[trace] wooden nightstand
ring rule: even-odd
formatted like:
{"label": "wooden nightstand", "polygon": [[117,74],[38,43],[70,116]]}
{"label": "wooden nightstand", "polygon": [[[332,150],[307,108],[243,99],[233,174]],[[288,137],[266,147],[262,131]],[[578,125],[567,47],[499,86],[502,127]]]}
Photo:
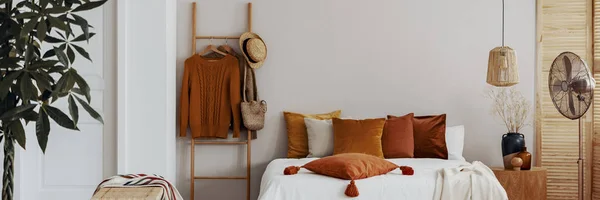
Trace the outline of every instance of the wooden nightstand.
{"label": "wooden nightstand", "polygon": [[502,167],[494,167],[492,169],[495,175],[499,181],[506,191],[508,195],[509,200],[546,200],[547,184],[547,173],[546,169],[538,167],[532,167],[531,170],[522,170],[520,171],[506,170]]}

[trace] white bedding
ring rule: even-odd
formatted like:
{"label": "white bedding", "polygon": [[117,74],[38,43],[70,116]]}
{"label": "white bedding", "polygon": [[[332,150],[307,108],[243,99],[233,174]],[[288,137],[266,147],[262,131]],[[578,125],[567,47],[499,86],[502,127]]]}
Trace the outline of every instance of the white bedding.
{"label": "white bedding", "polygon": [[369,200],[385,200],[389,199],[398,200],[428,200],[433,199],[436,185],[437,171],[442,168],[455,167],[462,165],[467,165],[470,163],[459,160],[425,159],[386,159],[400,166],[404,165],[413,167],[415,172],[413,176],[403,176],[398,168],[388,174],[354,181],[357,187],[360,195],[354,198],[347,197],[344,192],[350,180],[345,180],[319,175],[302,168],[298,174],[294,175],[283,175],[284,168],[290,166],[301,166],[309,162],[319,158],[306,158],[304,159],[278,159],[271,161],[262,177],[259,200],[334,200],[338,199]]}

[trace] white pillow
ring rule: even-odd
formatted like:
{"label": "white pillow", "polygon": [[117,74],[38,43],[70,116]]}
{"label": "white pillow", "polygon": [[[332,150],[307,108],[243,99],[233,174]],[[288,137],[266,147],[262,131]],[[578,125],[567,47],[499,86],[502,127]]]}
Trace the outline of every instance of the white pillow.
{"label": "white pillow", "polygon": [[333,154],[334,145],[333,140],[333,128],[331,119],[325,120],[321,120],[308,118],[304,118],[307,129],[308,141],[308,149],[309,153],[307,157],[309,158],[314,157],[322,157],[329,156]]}
{"label": "white pillow", "polygon": [[463,124],[458,126],[446,127],[446,135],[445,133],[446,142],[448,153],[448,160],[460,160],[465,161],[465,159],[462,154],[463,154],[464,140],[464,128]]}

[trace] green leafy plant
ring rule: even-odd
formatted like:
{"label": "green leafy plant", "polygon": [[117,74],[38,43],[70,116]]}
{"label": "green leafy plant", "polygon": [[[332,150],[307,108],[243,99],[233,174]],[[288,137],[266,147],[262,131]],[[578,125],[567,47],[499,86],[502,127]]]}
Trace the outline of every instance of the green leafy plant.
{"label": "green leafy plant", "polygon": [[[18,143],[25,150],[26,138],[24,126],[31,122],[35,123],[37,140],[41,149],[45,154],[50,130],[50,120],[67,129],[78,130],[79,110],[79,105],[95,119],[103,123],[102,116],[90,106],[91,99],[90,87],[85,80],[72,65],[78,55],[90,61],[90,55],[81,44],[88,42],[96,34],[91,32],[92,26],[78,13],[97,8],[104,4],[107,0],[94,1],[86,0],[23,0],[19,1],[7,0],[0,0],[0,140],[4,139],[4,168],[2,194],[2,200],[13,200],[14,143]],[[51,104],[57,100],[66,97],[68,101],[68,115]]]}

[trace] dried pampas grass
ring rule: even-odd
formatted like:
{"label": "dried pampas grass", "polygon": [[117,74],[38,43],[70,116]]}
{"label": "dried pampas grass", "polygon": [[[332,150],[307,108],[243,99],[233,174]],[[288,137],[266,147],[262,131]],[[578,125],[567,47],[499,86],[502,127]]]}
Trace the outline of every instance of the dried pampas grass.
{"label": "dried pampas grass", "polygon": [[506,127],[508,132],[517,133],[525,126],[529,125],[528,120],[531,110],[531,103],[518,91],[514,87],[506,88],[490,88],[487,93],[487,97],[492,100],[491,114],[497,116],[502,120]]}

